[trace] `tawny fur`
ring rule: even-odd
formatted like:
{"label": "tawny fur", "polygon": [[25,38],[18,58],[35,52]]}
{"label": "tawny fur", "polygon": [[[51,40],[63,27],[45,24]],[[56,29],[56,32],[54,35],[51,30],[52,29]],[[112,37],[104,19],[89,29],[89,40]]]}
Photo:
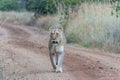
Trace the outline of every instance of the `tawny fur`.
{"label": "tawny fur", "polygon": [[62,65],[64,57],[64,52],[65,42],[65,38],[62,27],[58,27],[60,28],[54,28],[50,29],[50,33],[49,46],[49,54],[51,62],[52,65],[54,70],[56,71],[54,72],[62,72]]}

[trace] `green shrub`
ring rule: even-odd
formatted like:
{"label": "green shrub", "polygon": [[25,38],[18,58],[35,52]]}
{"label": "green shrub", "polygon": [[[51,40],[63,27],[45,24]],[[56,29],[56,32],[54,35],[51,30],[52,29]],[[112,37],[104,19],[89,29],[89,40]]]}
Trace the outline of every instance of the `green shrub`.
{"label": "green shrub", "polygon": [[39,13],[41,15],[52,14],[56,12],[56,8],[54,2],[54,0],[25,0],[26,2],[26,9],[29,11],[34,11],[36,13],[36,17]]}
{"label": "green shrub", "polygon": [[19,10],[19,6],[18,5],[17,0],[0,0],[0,10],[3,11],[18,10]]}
{"label": "green shrub", "polygon": [[78,40],[78,36],[74,33],[76,32],[72,31],[68,33],[66,37],[67,41],[67,43],[77,43],[79,39]]}
{"label": "green shrub", "polygon": [[82,0],[25,0],[26,4],[26,9],[29,11],[34,11],[35,13],[35,15],[36,17],[40,15],[53,14],[55,14],[57,11],[58,5],[61,4],[64,9],[64,11],[66,11],[67,13],[68,7],[74,8],[77,4],[81,3]]}

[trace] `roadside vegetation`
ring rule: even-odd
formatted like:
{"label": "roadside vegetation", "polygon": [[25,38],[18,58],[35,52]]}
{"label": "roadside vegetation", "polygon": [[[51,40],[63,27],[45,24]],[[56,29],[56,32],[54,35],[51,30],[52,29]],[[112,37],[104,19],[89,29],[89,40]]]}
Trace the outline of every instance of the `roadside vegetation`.
{"label": "roadside vegetation", "polygon": [[[103,50],[108,51],[117,52],[115,53],[120,53],[120,26],[119,8],[120,10],[119,4],[119,0],[114,0],[116,1],[110,0],[86,0],[45,0],[47,1],[41,0],[35,0],[37,1],[31,0],[19,0],[19,4],[20,5],[17,5],[16,9],[12,8],[8,9],[9,10],[2,8],[0,5],[0,11],[1,9],[0,16],[0,23],[7,22],[16,24],[27,25],[31,25],[32,22],[34,26],[41,27],[47,30],[48,30],[49,27],[56,23],[60,23],[64,28],[65,30],[65,34],[67,39],[67,43],[71,43],[76,44],[80,47],[89,48],[94,48]],[[13,0],[15,5],[18,4],[16,1],[17,0]],[[13,1],[11,0],[0,0],[3,1]],[[5,5],[0,2],[0,4]],[[50,4],[51,2],[52,4],[52,5]],[[13,9],[12,11],[10,10]]]}

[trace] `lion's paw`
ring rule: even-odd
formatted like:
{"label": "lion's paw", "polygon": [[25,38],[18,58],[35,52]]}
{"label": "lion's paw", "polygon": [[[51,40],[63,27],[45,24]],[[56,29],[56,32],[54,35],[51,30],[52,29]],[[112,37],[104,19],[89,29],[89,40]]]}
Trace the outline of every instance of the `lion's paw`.
{"label": "lion's paw", "polygon": [[62,68],[59,68],[58,70],[57,68],[55,72],[58,73],[62,73],[62,71],[63,73]]}

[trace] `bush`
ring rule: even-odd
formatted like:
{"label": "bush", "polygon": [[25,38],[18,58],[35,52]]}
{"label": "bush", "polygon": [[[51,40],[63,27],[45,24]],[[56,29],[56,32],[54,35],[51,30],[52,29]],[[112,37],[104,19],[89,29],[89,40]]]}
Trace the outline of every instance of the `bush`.
{"label": "bush", "polygon": [[18,5],[17,0],[0,0],[0,10],[5,11],[15,10],[19,10],[19,6]]}
{"label": "bush", "polygon": [[68,33],[66,37],[67,39],[67,43],[77,43],[79,39],[78,38],[77,33],[76,35],[74,31],[70,31],[72,32],[69,32],[69,35]]}
{"label": "bush", "polygon": [[75,4],[81,3],[81,0],[25,0],[26,4],[26,9],[29,11],[34,11],[35,12],[35,16],[43,15],[50,14],[55,14],[57,12],[57,8],[60,3],[62,6],[65,10],[65,12],[68,8],[69,7],[73,8],[77,5]]}
{"label": "bush", "polygon": [[28,11],[32,11],[35,12],[35,17],[38,17],[40,15],[44,15],[56,13],[57,10],[54,3],[54,0],[25,0],[26,4],[26,8]]}

